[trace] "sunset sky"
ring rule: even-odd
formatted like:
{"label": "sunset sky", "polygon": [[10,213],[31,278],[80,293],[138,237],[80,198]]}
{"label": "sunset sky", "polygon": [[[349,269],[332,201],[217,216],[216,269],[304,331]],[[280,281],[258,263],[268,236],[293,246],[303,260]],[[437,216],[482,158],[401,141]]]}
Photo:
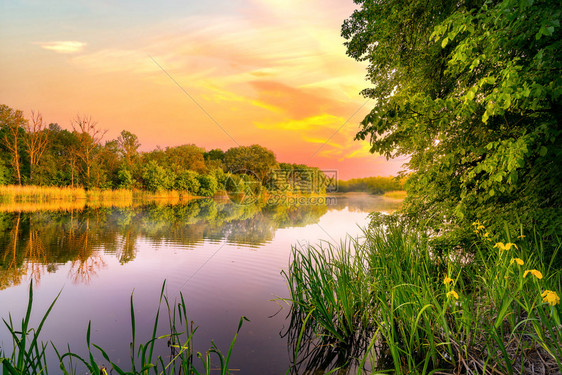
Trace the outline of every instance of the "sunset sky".
{"label": "sunset sky", "polygon": [[340,32],[341,23],[353,12],[353,0],[218,0],[207,2],[189,0],[179,1],[98,1],[62,0],[51,2],[39,0],[12,1],[0,0],[0,104],[23,110],[28,118],[31,110],[40,111],[47,122],[56,122],[68,130],[75,115],[89,115],[108,131],[105,140],[115,139],[123,128],[139,136],[142,150],[193,143],[208,150],[215,148],[227,149],[239,145],[259,144],[274,151],[279,161],[301,163],[338,171],[339,178],[392,175],[399,171],[404,160],[389,161],[368,152],[368,142],[353,141],[360,121],[373,105],[358,93],[370,84],[364,80],[366,66],[346,56]]}

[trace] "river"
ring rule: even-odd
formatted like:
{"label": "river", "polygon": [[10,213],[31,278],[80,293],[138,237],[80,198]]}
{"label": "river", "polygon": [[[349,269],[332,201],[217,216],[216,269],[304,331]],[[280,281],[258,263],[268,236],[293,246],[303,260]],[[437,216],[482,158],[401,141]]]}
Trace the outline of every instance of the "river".
{"label": "river", "polygon": [[[238,205],[226,200],[201,199],[177,204],[162,202],[138,203],[129,207],[96,206],[79,209],[18,211],[13,207],[0,212],[0,317],[7,319],[9,312],[16,322],[25,315],[29,285],[33,280],[34,290],[33,321],[36,325],[51,302],[61,293],[39,337],[64,351],[68,343],[72,350],[82,355],[86,353],[86,332],[89,320],[92,325],[92,342],[104,348],[114,362],[125,364],[129,361],[130,323],[130,297],[133,292],[138,343],[150,335],[162,285],[166,280],[166,294],[172,303],[182,293],[187,305],[188,317],[199,327],[195,335],[195,349],[204,352],[213,341],[226,353],[242,315],[248,318],[238,336],[230,362],[230,368],[241,374],[283,374],[289,369],[291,358],[287,335],[289,307],[282,299],[289,296],[281,271],[289,265],[292,246],[304,246],[322,241],[337,242],[349,235],[357,236],[368,222],[368,213],[375,211],[391,212],[399,207],[401,201],[362,194],[340,194],[314,204]],[[9,354],[12,340],[6,328],[0,327],[0,346]],[[56,358],[51,351],[49,359],[56,369]],[[98,363],[105,363],[100,354]]]}

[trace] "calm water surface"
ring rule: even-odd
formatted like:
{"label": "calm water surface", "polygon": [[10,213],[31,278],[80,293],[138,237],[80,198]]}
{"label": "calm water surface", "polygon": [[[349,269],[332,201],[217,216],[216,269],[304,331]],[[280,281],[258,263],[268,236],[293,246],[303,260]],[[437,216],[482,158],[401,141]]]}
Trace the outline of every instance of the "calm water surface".
{"label": "calm water surface", "polygon": [[[129,302],[133,290],[137,325],[137,343],[150,336],[162,283],[166,280],[167,296],[173,301],[182,292],[187,304],[189,318],[196,323],[195,350],[205,352],[213,340],[225,353],[235,332],[241,315],[251,320],[243,324],[229,365],[243,374],[284,374],[291,364],[287,335],[289,307],[278,298],[288,297],[287,287],[280,272],[288,267],[292,245],[300,246],[325,240],[335,242],[348,235],[360,235],[359,227],[367,224],[369,211],[391,211],[398,209],[399,201],[362,194],[345,194],[326,204],[293,206],[239,206],[226,201],[197,200],[181,204],[149,203],[133,207],[85,208],[80,210],[19,212],[0,212],[0,317],[7,318],[9,312],[17,321],[25,315],[29,284],[33,279],[35,294],[33,315],[36,322],[61,290],[61,294],[42,331],[42,340],[53,342],[61,351],[69,344],[74,352],[84,354],[88,321],[92,321],[92,342],[104,348],[115,362],[128,363],[131,333]],[[0,346],[8,351],[12,344],[6,329],[0,327]]]}

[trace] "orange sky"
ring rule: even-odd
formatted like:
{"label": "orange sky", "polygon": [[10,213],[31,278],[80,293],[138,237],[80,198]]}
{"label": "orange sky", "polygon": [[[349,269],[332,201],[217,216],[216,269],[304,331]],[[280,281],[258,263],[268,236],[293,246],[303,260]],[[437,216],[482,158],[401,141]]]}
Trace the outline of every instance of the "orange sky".
{"label": "orange sky", "polygon": [[56,122],[66,129],[77,114],[91,115],[102,128],[109,129],[106,140],[115,138],[122,129],[138,134],[143,150],[190,143],[209,149],[258,144],[273,150],[279,161],[301,163],[337,171],[340,178],[346,178],[396,174],[404,160],[389,161],[368,152],[368,142],[353,141],[359,122],[374,104],[359,95],[360,90],[370,85],[364,80],[365,66],[346,56],[340,32],[341,22],[352,13],[355,4],[350,0],[218,0],[208,5],[193,1],[109,1],[85,2],[61,0],[52,5],[38,0],[26,0],[0,3],[0,103],[22,110],[28,115],[31,109],[40,111],[47,122]]}

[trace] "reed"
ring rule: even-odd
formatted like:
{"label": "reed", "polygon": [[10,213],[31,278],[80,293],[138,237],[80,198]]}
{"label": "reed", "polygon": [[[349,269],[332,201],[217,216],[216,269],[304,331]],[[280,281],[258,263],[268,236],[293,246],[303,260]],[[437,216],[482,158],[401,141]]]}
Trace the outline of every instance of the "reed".
{"label": "reed", "polygon": [[[58,366],[63,374],[75,373],[80,366],[84,367],[89,374],[102,375],[114,372],[118,374],[174,374],[179,373],[195,375],[217,373],[224,375],[229,374],[229,361],[239,332],[246,318],[241,318],[237,329],[225,356],[213,341],[206,353],[197,352],[194,345],[196,328],[193,322],[188,320],[186,304],[180,292],[180,302],[172,305],[164,293],[166,287],[163,283],[150,340],[137,345],[135,311],[133,297],[131,293],[130,306],[131,330],[132,338],[130,344],[130,362],[127,367],[112,360],[104,349],[91,342],[91,321],[88,325],[86,336],[87,357],[82,356],[70,350],[62,353],[51,344],[59,360]],[[7,357],[0,347],[0,365],[3,373],[11,375],[24,375],[48,374],[49,368],[46,358],[47,345],[38,341],[42,327],[55,303],[58,296],[48,309],[37,328],[29,327],[33,298],[33,289],[30,283],[27,312],[21,323],[21,328],[16,328],[10,316],[8,321],[3,320],[13,339],[13,352]],[[164,305],[168,316],[169,333],[157,336],[160,314]],[[155,354],[155,345],[160,341],[168,343],[171,352],[164,356]],[[101,354],[109,368],[99,364],[94,357],[94,352]]]}
{"label": "reed", "polygon": [[133,198],[133,191],[130,189],[117,189],[113,190],[109,189],[104,190],[96,189],[92,189],[87,191],[87,197],[88,201],[109,201],[132,202]]}
{"label": "reed", "polygon": [[393,199],[397,199],[402,200],[406,198],[407,194],[407,192],[403,190],[399,190],[397,191],[389,191],[384,193],[384,197]]}
{"label": "reed", "polygon": [[27,185],[26,186],[12,185],[8,185],[4,186],[0,186],[0,201],[9,203],[12,202],[44,202],[52,200],[68,200],[72,201],[77,200],[86,199],[86,191],[82,188],[60,187],[51,187]]}
{"label": "reed", "polygon": [[362,239],[348,240],[336,248],[332,245],[314,246],[303,249],[293,248],[292,261],[285,275],[290,289],[290,301],[297,316],[310,316],[307,323],[315,333],[319,341],[346,348],[359,336],[369,337],[370,343],[360,360],[359,372],[368,365],[381,370],[391,370],[398,374],[407,373],[426,374],[440,371],[460,373],[490,374],[494,373],[517,374],[539,367],[548,373],[562,372],[562,358],[559,297],[561,289],[562,271],[552,266],[561,243],[551,258],[546,259],[540,245],[540,237],[515,239],[515,235],[505,234],[504,242],[491,242],[483,224],[475,223],[474,251],[466,254],[457,249],[444,256],[436,256],[421,233],[404,225],[391,224],[366,229]]}

